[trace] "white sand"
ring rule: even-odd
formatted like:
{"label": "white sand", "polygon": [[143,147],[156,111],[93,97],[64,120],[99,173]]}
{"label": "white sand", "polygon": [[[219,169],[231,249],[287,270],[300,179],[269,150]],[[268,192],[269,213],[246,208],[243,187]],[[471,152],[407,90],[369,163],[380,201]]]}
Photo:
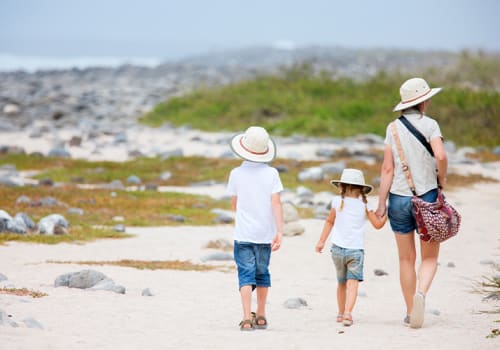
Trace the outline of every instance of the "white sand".
{"label": "white sand", "polygon": [[[359,297],[353,316],[356,323],[349,329],[336,324],[335,274],[329,253],[318,254],[313,251],[323,223],[319,220],[301,220],[306,228],[305,235],[285,238],[282,249],[273,255],[271,265],[273,281],[268,304],[269,330],[241,333],[237,325],[242,315],[235,272],[188,272],[164,270],[153,271],[119,267],[52,264],[47,260],[111,260],[126,259],[158,260],[187,259],[200,264],[202,257],[213,251],[203,247],[210,240],[220,238],[231,239],[232,226],[192,227],[129,228],[129,232],[137,235],[133,238],[120,240],[103,240],[82,245],[70,244],[46,245],[11,243],[0,247],[0,271],[10,278],[7,284],[45,292],[50,295],[38,299],[0,294],[0,308],[12,315],[21,327],[0,326],[0,349],[300,349],[500,349],[500,338],[486,339],[492,328],[498,327],[499,315],[480,312],[498,309],[500,303],[482,301],[483,295],[471,293],[475,283],[495,273],[491,266],[479,263],[486,258],[500,263],[499,251],[500,184],[481,184],[468,189],[448,193],[448,197],[463,215],[463,225],[458,237],[442,244],[439,269],[427,299],[427,310],[438,310],[440,314],[426,313],[424,327],[417,330],[404,327],[402,321],[405,311],[399,285],[396,245],[388,223],[381,231],[369,230],[366,243],[365,279],[359,290],[367,296]],[[53,286],[54,279],[61,274],[85,269],[92,268],[100,271],[128,289],[125,295],[102,291],[89,291]],[[307,301],[309,307],[293,310],[284,308],[283,301],[300,296]],[[43,330],[27,328],[20,320],[31,316],[45,326]],[[390,275],[378,277],[372,273],[375,268],[385,269]],[[151,297],[140,296],[143,288],[150,288],[155,295]],[[231,261],[213,264],[232,266]],[[457,267],[446,267],[452,261]]]}

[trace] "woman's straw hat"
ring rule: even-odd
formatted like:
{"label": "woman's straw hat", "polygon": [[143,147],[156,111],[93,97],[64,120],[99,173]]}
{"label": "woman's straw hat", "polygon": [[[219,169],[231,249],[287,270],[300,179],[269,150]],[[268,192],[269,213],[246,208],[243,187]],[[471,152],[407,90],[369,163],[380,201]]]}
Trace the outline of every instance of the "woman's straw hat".
{"label": "woman's straw hat", "polygon": [[401,101],[392,111],[398,111],[406,109],[410,107],[415,106],[424,101],[429,99],[438,93],[443,89],[441,88],[433,88],[431,89],[425,80],[421,78],[411,78],[403,83],[400,88]]}
{"label": "woman's straw hat", "polygon": [[358,185],[364,187],[364,193],[367,194],[373,189],[373,186],[366,184],[364,178],[362,171],[355,169],[350,169],[348,168],[343,170],[340,180],[332,180],[331,183],[337,187],[341,183],[345,184]]}
{"label": "woman's straw hat", "polygon": [[251,126],[244,133],[236,135],[231,139],[230,145],[233,152],[243,159],[254,162],[266,163],[272,161],[276,155],[276,147],[274,141],[269,136],[267,132],[264,128],[256,126]]}

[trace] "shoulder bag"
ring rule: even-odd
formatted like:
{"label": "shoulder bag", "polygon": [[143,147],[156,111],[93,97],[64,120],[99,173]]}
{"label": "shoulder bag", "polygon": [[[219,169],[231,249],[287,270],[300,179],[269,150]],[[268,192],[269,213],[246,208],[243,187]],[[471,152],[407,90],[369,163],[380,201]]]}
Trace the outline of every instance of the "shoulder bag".
{"label": "shoulder bag", "polygon": [[418,228],[418,233],[422,241],[431,241],[442,242],[456,235],[459,230],[461,222],[461,216],[454,207],[447,202],[441,188],[438,186],[438,194],[436,202],[427,202],[418,197],[415,188],[411,175],[410,170],[407,164],[397,131],[396,122],[391,123],[391,129],[399,156],[403,166],[404,173],[413,196],[412,201],[413,209]]}

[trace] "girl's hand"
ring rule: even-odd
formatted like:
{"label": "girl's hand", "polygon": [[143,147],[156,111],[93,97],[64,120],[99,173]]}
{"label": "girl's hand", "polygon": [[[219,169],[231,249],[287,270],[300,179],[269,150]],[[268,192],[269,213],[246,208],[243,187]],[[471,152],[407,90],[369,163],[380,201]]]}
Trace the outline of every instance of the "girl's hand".
{"label": "girl's hand", "polygon": [[271,244],[271,247],[272,251],[276,251],[281,248],[282,234],[278,233],[274,238]]}
{"label": "girl's hand", "polygon": [[318,242],[315,248],[315,251],[318,253],[322,253],[325,243],[321,242]]}

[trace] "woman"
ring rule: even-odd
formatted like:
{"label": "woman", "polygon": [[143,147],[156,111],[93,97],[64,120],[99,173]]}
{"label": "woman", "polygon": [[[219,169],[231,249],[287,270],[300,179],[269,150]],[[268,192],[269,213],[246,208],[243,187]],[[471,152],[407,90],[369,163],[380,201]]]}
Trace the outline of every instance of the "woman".
{"label": "woman", "polygon": [[[425,298],[436,272],[440,245],[434,241],[420,241],[421,264],[418,270],[418,280],[415,267],[416,257],[415,237],[414,233],[417,227],[413,213],[411,200],[412,193],[407,182],[394,140],[390,124],[386,133],[383,165],[381,169],[381,178],[378,207],[376,213],[381,218],[386,211],[386,203],[388,198],[388,215],[391,227],[394,233],[398,249],[400,270],[400,282],[403,295],[406,305],[406,316],[403,323],[417,329],[422,327],[424,318]],[[434,157],[399,119],[394,121],[403,151],[414,182],[417,195],[426,201],[433,202],[437,199],[437,186],[445,187],[446,183],[447,165],[447,158],[439,125],[435,120],[425,115],[430,103],[430,98],[440,92],[441,88],[430,88],[425,80],[421,78],[413,78],[404,82],[400,89],[401,101],[393,110],[400,111],[405,117],[425,138],[432,149]]]}

